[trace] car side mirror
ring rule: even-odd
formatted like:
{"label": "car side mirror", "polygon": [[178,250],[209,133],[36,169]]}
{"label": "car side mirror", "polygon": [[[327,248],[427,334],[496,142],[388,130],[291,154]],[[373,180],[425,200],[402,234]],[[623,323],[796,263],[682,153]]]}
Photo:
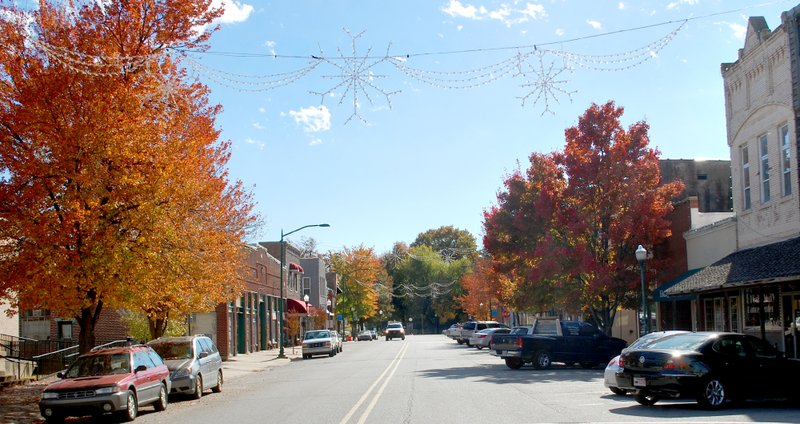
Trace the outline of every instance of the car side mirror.
{"label": "car side mirror", "polygon": [[208,357],[208,352],[204,351],[198,355],[199,360],[200,359],[202,359]]}
{"label": "car side mirror", "polygon": [[140,365],[138,366],[137,366],[134,372],[137,373],[141,371],[146,371],[147,369],[148,368],[144,365]]}
{"label": "car side mirror", "polygon": [[63,379],[65,378],[65,374],[64,371],[58,371],[60,372],[56,372],[58,373],[56,374],[58,378]]}

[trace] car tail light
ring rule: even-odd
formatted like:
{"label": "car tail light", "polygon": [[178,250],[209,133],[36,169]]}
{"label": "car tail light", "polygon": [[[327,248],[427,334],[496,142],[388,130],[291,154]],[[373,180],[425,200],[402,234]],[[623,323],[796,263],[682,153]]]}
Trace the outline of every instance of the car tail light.
{"label": "car tail light", "polygon": [[522,348],[523,342],[522,344],[522,339],[521,337],[517,337],[516,340],[516,345],[518,348]]}
{"label": "car tail light", "polygon": [[485,334],[478,334],[478,338],[485,338],[488,336]]}
{"label": "car tail light", "polygon": [[[619,356],[617,362],[617,363],[620,368],[624,367],[624,361],[622,356]],[[613,360],[612,361],[613,363]]]}
{"label": "car tail light", "polygon": [[607,366],[608,367],[612,367],[616,365],[614,364],[620,364],[621,360],[621,358],[615,357],[610,360]]}

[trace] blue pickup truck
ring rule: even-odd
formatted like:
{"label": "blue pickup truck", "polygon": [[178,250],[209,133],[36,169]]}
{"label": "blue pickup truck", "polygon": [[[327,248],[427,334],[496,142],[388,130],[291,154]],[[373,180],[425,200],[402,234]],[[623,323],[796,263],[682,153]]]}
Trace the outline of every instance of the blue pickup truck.
{"label": "blue pickup truck", "polygon": [[570,365],[577,364],[589,368],[606,363],[620,352],[627,344],[624,340],[605,335],[590,323],[578,321],[563,321],[553,318],[537,318],[530,326],[516,327],[508,334],[495,334],[492,338],[492,354],[505,360],[506,365],[512,369],[519,369],[526,363],[531,363],[537,369],[548,369],[554,361]]}

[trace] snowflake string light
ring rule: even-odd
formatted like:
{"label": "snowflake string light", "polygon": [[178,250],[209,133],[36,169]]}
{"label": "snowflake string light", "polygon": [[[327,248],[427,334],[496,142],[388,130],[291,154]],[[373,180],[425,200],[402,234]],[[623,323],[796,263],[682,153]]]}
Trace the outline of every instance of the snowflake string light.
{"label": "snowflake string light", "polygon": [[523,65],[527,65],[529,72],[535,73],[536,78],[533,82],[529,81],[521,85],[522,88],[532,87],[532,91],[521,98],[523,108],[527,100],[535,96],[533,103],[535,107],[540,100],[545,104],[541,116],[547,112],[555,114],[550,108],[551,101],[559,104],[557,95],[564,95],[572,102],[571,95],[577,92],[564,90],[560,86],[568,82],[568,80],[558,78],[564,71],[572,71],[569,67],[565,65],[555,69],[555,63],[551,62],[549,67],[545,68],[543,57],[545,52],[541,51],[537,51],[539,65],[536,69],[530,63],[526,62],[520,65],[519,75],[526,77]]}
{"label": "snowflake string light", "polygon": [[310,93],[321,96],[321,105],[326,96],[333,95],[339,88],[345,88],[338,104],[341,105],[348,96],[352,97],[353,107],[353,112],[344,123],[346,124],[355,117],[365,123],[368,123],[359,113],[359,97],[365,97],[371,105],[375,105],[369,91],[377,93],[385,97],[389,109],[391,109],[391,101],[390,96],[401,91],[388,92],[376,85],[374,81],[381,78],[386,78],[386,75],[376,74],[373,69],[390,59],[388,55],[388,51],[391,46],[387,47],[387,53],[384,57],[374,58],[370,57],[371,46],[364,56],[357,56],[356,40],[363,35],[363,31],[355,36],[346,29],[343,30],[352,38],[352,56],[345,56],[338,47],[339,57],[326,57],[323,53],[318,59],[338,69],[340,73],[333,75],[323,75],[322,78],[340,80],[338,84],[323,92],[317,92],[311,91]]}

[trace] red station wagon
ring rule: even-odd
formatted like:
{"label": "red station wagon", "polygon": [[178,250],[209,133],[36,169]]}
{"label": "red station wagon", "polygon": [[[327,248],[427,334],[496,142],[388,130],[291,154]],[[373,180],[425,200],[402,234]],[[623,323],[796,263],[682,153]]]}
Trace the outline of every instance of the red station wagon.
{"label": "red station wagon", "polygon": [[63,422],[66,416],[100,415],[111,413],[118,414],[123,421],[131,421],[136,418],[140,406],[152,404],[157,411],[166,410],[170,388],[169,370],[160,357],[152,348],[142,345],[124,347],[104,348],[82,355],[66,370],[58,373],[60,380],[49,385],[43,391],[39,404],[40,412],[48,423]]}

